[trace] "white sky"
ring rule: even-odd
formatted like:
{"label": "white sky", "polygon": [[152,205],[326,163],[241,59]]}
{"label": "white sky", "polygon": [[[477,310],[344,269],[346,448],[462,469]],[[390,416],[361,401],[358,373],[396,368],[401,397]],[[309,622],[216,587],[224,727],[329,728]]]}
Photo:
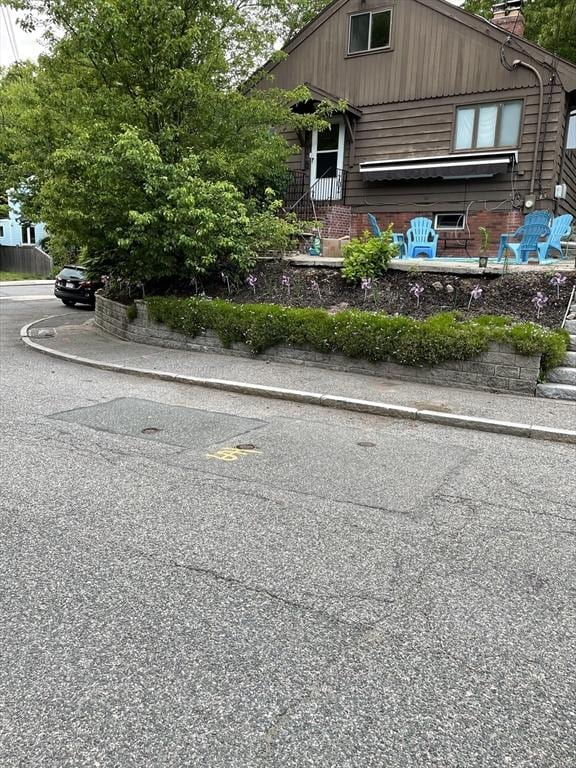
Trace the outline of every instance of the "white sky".
{"label": "white sky", "polygon": [[15,56],[11,45],[7,27],[6,18],[10,18],[12,23],[18,56],[18,59],[22,60],[31,59],[35,60],[42,51],[39,39],[42,33],[41,29],[31,33],[24,32],[16,23],[17,16],[17,12],[0,5],[0,66],[7,66],[15,61],[17,57]]}
{"label": "white sky", "polygon": [[[17,58],[21,60],[31,59],[35,60],[42,51],[42,47],[40,41],[42,30],[38,30],[33,33],[28,33],[23,31],[16,22],[17,16],[17,12],[0,5],[0,66],[7,66],[14,62]],[[6,19],[8,15],[11,20],[17,49],[18,57],[15,56],[11,46],[7,28]],[[461,5],[464,0],[447,0],[455,5]]]}

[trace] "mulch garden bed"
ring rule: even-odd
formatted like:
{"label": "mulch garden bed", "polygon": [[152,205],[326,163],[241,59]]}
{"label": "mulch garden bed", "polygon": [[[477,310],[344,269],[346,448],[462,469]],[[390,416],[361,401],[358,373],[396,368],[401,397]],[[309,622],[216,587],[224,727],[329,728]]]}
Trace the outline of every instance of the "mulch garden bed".
{"label": "mulch garden bed", "polygon": [[[406,315],[420,320],[440,312],[459,310],[466,317],[489,314],[509,316],[520,321],[534,321],[546,327],[557,327],[561,323],[572,287],[576,282],[576,270],[563,273],[567,280],[560,288],[560,299],[555,288],[550,282],[554,272],[548,271],[535,273],[480,276],[460,276],[452,274],[390,271],[366,290],[346,283],[342,278],[339,269],[298,267],[278,262],[260,262],[253,271],[253,284],[234,285],[224,279],[205,287],[206,295],[244,303],[271,303],[294,307],[314,307],[337,311],[352,309]],[[541,308],[539,316],[533,300],[539,291],[549,299]],[[419,303],[410,290],[416,283],[423,287]],[[482,295],[470,302],[472,290],[478,285],[482,290]]]}

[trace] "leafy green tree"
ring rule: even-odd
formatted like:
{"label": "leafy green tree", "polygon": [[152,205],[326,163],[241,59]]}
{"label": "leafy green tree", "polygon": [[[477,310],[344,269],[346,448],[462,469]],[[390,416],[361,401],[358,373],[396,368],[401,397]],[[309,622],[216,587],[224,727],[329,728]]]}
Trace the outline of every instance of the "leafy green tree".
{"label": "leafy green tree", "polygon": [[[301,130],[324,123],[316,116],[295,114],[289,107],[309,95],[304,87],[288,93],[272,88],[242,93],[233,86],[249,61],[247,41],[259,26],[230,5],[219,0],[14,0],[13,5],[31,16],[42,11],[49,24],[50,54],[40,58],[38,65],[14,66],[0,80],[0,182],[20,190],[24,214],[31,219],[44,219],[58,243],[80,248],[92,270],[148,281],[171,275],[195,276],[216,270],[247,271],[257,250],[285,241],[290,227],[275,216],[264,190],[283,176],[291,149],[275,127],[289,126]],[[227,46],[231,39],[239,39],[238,54]],[[257,45],[252,56],[262,54]]]}
{"label": "leafy green tree", "polygon": [[[529,40],[572,62],[576,62],[576,0],[526,0],[523,9],[526,24],[524,35]],[[492,17],[493,0],[466,0],[463,6],[466,10],[488,19]]]}

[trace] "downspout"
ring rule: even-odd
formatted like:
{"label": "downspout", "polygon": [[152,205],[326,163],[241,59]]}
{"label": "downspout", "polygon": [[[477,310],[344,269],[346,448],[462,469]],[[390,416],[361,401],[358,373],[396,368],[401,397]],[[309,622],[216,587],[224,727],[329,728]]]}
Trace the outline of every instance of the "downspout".
{"label": "downspout", "polygon": [[542,78],[538,70],[530,64],[517,59],[512,62],[512,68],[521,67],[527,68],[534,73],[537,78],[539,85],[539,106],[537,123],[536,138],[533,156],[529,195],[533,198],[534,192],[538,153],[540,145],[541,135],[540,137],[542,120],[544,93],[544,87]]}

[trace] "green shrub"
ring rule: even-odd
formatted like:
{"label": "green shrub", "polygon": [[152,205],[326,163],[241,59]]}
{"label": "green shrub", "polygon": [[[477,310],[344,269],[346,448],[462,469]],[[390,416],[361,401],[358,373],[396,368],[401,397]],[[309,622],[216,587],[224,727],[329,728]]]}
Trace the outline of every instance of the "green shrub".
{"label": "green shrub", "polygon": [[184,299],[157,297],[147,299],[150,317],[193,338],[205,329],[212,329],[226,348],[234,342],[244,342],[255,355],[279,344],[309,347],[321,353],[339,352],[351,358],[367,359],[374,362],[389,361],[412,366],[433,366],[449,360],[466,360],[476,356],[486,349],[490,342],[510,343],[519,354],[528,355],[541,354],[543,372],[559,364],[567,350],[569,337],[565,331],[546,329],[533,323],[517,324],[508,318],[493,315],[463,321],[456,312],[439,314],[422,321],[402,316],[389,316],[353,310],[332,315],[321,309],[295,309],[265,304],[237,304],[229,301],[194,298]]}
{"label": "green shrub", "polygon": [[383,231],[380,237],[374,237],[366,230],[361,237],[353,239],[343,247],[344,259],[342,269],[342,277],[349,282],[357,282],[365,278],[377,278],[386,272],[390,261],[397,253],[398,248],[392,241],[392,224],[387,229]]}
{"label": "green shrub", "polygon": [[137,312],[137,308],[135,304],[131,304],[126,307],[125,312],[127,319],[131,322],[136,319],[138,313]]}

